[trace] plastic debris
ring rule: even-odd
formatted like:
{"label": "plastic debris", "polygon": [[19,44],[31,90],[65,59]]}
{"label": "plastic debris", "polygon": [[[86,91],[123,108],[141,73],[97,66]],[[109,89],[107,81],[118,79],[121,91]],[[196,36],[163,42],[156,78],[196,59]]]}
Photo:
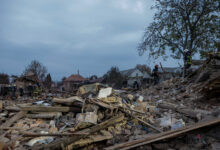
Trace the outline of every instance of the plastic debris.
{"label": "plastic debris", "polygon": [[100,90],[98,95],[98,99],[105,98],[106,98],[112,94],[113,90],[110,86],[109,88],[105,88]]}

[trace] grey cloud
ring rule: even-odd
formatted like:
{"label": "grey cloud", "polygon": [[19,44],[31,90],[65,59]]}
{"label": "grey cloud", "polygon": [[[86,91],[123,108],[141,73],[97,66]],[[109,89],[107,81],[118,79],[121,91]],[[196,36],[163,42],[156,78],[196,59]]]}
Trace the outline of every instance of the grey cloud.
{"label": "grey cloud", "polygon": [[113,0],[109,1],[99,0],[36,0],[38,1],[22,0],[11,2],[7,0],[0,0],[0,50],[1,54],[0,59],[0,64],[8,64],[0,67],[0,70],[10,74],[20,74],[31,60],[36,59],[45,64],[54,79],[57,80],[76,72],[79,68],[82,75],[87,76],[94,74],[102,75],[112,66],[119,66],[120,69],[127,69],[136,65],[136,63],[146,63],[146,57],[139,57],[136,51],[136,47],[142,36],[144,30],[148,23],[152,20],[153,12],[149,7],[153,4],[152,0]]}

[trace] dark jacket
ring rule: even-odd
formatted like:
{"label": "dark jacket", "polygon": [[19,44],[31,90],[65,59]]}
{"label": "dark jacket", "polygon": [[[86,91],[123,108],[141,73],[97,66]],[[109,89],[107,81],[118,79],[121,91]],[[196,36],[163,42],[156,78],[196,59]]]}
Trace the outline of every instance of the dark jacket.
{"label": "dark jacket", "polygon": [[186,64],[187,65],[191,65],[192,63],[192,61],[191,52],[186,52],[184,56],[184,61]]}
{"label": "dark jacket", "polygon": [[157,77],[159,76],[158,70],[159,69],[155,67],[153,70],[153,72],[152,76]]}

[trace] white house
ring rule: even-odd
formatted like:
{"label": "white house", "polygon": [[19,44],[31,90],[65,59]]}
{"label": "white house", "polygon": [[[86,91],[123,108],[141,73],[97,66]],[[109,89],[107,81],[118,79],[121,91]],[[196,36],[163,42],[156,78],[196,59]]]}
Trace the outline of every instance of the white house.
{"label": "white house", "polygon": [[146,72],[147,71],[142,71],[136,67],[135,68],[126,70],[120,72],[122,75],[123,76],[126,78],[127,84],[128,86],[133,87],[136,81],[137,84],[138,82],[139,87],[141,85],[143,81],[151,78],[150,73]]}

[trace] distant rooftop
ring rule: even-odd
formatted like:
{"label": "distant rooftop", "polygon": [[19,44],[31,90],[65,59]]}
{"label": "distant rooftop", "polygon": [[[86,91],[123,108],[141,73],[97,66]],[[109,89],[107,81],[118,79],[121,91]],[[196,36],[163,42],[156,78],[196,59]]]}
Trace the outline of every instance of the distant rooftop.
{"label": "distant rooftop", "polygon": [[87,80],[80,75],[78,74],[73,74],[70,76],[66,79],[65,78],[65,82],[72,81],[83,81]]}

